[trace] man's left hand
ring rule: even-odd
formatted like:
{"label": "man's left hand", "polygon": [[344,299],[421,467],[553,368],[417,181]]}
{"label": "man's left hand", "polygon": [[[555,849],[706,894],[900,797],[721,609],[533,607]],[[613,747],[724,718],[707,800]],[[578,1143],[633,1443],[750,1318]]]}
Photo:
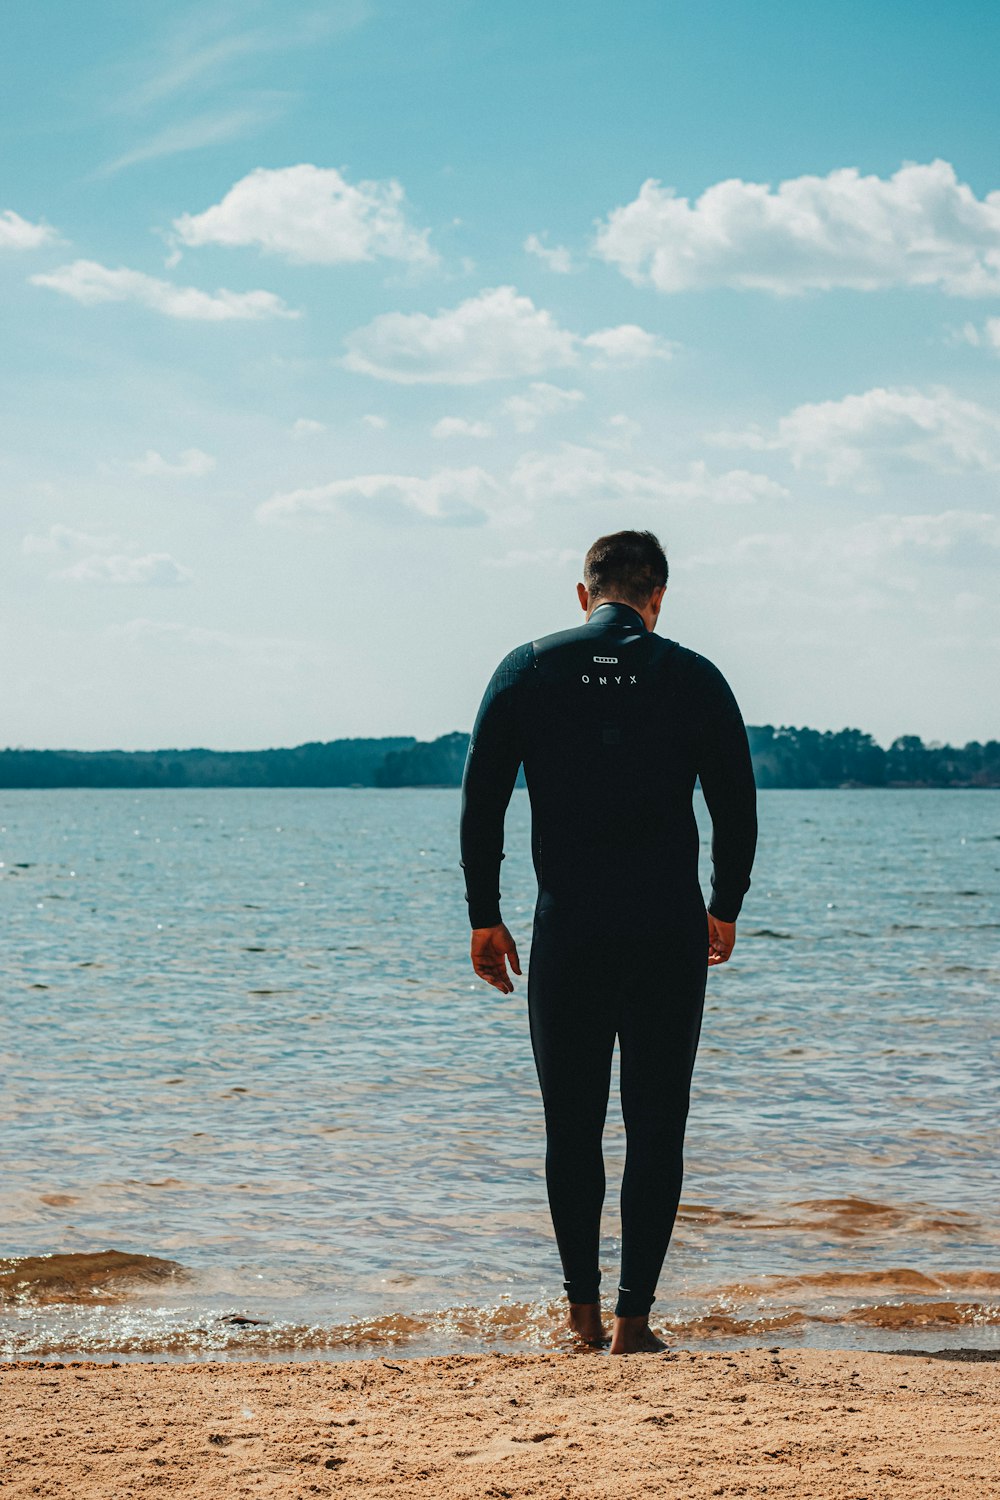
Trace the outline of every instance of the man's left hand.
{"label": "man's left hand", "polygon": [[473,930],[471,941],[471,961],[476,974],[504,994],[513,992],[513,983],[507,969],[508,962],[513,973],[520,976],[521,970],[515,942],[507,927],[502,923],[496,926]]}

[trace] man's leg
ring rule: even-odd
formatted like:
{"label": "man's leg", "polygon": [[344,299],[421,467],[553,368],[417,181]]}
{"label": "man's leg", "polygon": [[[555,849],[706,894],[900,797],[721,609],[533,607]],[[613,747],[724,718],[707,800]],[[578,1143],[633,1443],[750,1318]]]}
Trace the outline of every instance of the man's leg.
{"label": "man's leg", "polygon": [[[605,1188],[602,1137],[607,1108],[616,1028],[609,977],[604,975],[593,932],[585,934],[577,924],[550,910],[536,916],[529,968],[528,998],[531,1039],[544,1107],[546,1127],[546,1181],[552,1221],[563,1268],[567,1298],[571,1304],[597,1305],[601,1275],[599,1264],[600,1224]],[[594,1310],[587,1321],[599,1329],[599,1312]],[[573,1318],[581,1332],[583,1319]]]}
{"label": "man's leg", "polygon": [[707,969],[707,926],[703,912],[686,924],[672,923],[653,940],[645,939],[634,942],[619,1011],[622,1106],[627,1138],[627,1154],[621,1192],[622,1232],[622,1266],[616,1313],[616,1338],[611,1352],[630,1352],[621,1346],[655,1348],[655,1341],[644,1332],[676,1218],[683,1177],[683,1147],[690,1097],[690,1086],[702,1023]]}

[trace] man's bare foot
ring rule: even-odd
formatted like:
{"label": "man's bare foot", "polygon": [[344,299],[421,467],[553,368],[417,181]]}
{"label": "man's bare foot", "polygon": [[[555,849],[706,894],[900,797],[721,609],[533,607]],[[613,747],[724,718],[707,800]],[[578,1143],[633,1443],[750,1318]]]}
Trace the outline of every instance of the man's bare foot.
{"label": "man's bare foot", "polygon": [[610,1353],[614,1355],[637,1353],[657,1353],[667,1349],[668,1345],[651,1331],[648,1324],[648,1315],[628,1317],[615,1317]]}
{"label": "man's bare foot", "polygon": [[570,1303],[568,1321],[570,1329],[585,1343],[596,1346],[606,1345],[608,1341],[602,1321],[599,1301],[592,1303]]}

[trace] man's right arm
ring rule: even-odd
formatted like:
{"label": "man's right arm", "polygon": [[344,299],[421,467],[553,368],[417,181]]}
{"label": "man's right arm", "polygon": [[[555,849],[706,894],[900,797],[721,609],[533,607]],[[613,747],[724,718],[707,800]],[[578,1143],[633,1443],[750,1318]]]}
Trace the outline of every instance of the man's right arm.
{"label": "man's right arm", "polygon": [[484,694],[470,740],[463,779],[460,842],[471,928],[476,929],[492,928],[500,924],[499,870],[503,855],[504,820],[523,753],[521,723],[518,707],[519,682],[531,649],[522,647],[509,654],[499,665]]}

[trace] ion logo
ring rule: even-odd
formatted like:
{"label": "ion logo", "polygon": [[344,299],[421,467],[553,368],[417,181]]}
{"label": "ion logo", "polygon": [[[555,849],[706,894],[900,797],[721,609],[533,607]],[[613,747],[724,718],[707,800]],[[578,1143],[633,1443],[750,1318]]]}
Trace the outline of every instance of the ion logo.
{"label": "ion logo", "polygon": [[592,660],[596,663],[605,664],[618,664],[618,658],[610,656],[594,656]]}

